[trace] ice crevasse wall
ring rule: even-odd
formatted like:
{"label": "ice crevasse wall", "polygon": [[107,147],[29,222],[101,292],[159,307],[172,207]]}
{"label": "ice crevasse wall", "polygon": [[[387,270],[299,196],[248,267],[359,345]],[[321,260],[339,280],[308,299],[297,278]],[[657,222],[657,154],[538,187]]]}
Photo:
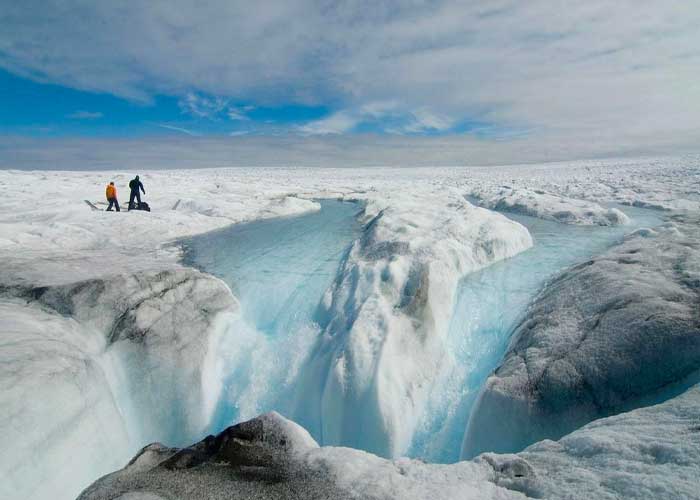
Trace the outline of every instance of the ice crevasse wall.
{"label": "ice crevasse wall", "polygon": [[1,469],[0,498],[74,498],[89,482],[123,465],[145,442],[160,441],[184,444],[194,436],[200,435],[209,419],[217,389],[216,379],[208,373],[209,344],[224,331],[225,317],[238,306],[225,283],[192,269],[175,270],[90,279],[67,285],[6,287],[1,302],[3,330],[0,370],[5,387],[0,395],[3,412],[0,418],[4,445],[0,458]]}
{"label": "ice crevasse wall", "polygon": [[406,452],[446,352],[446,339],[458,282],[466,274],[529,248],[533,243],[527,229],[497,213],[470,205],[457,190],[447,190],[440,196],[412,196],[410,201],[367,198],[364,216],[367,223],[360,238],[354,242],[341,265],[336,279],[323,298],[320,315],[323,332],[307,364],[298,386],[309,387],[321,383],[319,401],[308,400],[316,394],[310,390],[301,395],[294,417],[308,429],[318,429],[323,445],[343,445],[367,450],[386,457],[396,457]]}

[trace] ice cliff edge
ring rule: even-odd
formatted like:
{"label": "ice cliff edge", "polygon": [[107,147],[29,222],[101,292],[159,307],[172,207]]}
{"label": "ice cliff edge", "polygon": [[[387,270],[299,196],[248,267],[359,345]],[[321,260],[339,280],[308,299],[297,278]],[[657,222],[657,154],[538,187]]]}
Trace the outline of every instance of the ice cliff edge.
{"label": "ice cliff edge", "polygon": [[512,342],[500,366],[488,380],[473,412],[464,440],[462,458],[469,458],[483,451],[515,451],[544,438],[556,439],[594,419],[665,400],[687,387],[700,368],[700,240],[697,230],[697,219],[676,216],[674,221],[656,231],[640,230],[603,255],[566,270],[545,287],[514,331]]}

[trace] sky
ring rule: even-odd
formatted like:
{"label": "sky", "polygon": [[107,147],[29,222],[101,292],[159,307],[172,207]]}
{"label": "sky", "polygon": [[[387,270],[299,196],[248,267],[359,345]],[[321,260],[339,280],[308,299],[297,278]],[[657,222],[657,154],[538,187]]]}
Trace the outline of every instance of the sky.
{"label": "sky", "polygon": [[302,0],[247,2],[234,0],[125,2],[0,0],[0,168],[91,168],[231,165],[484,164],[558,160],[620,155],[696,152],[700,137],[700,4],[686,1],[572,1],[558,0],[504,1],[358,0],[354,1]]}

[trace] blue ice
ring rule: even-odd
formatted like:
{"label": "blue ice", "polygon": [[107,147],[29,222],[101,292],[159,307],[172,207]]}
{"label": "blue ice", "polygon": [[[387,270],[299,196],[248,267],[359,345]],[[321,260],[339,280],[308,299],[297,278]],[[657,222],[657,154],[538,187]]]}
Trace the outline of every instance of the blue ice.
{"label": "blue ice", "polygon": [[569,225],[516,214],[504,214],[527,227],[534,239],[534,246],[521,254],[468,275],[460,284],[449,331],[449,359],[435,386],[428,409],[414,437],[409,455],[433,462],[451,463],[459,460],[461,442],[472,406],[485,380],[498,365],[507,347],[514,325],[549,278],[565,268],[584,261],[621,241],[624,236],[641,227],[654,227],[663,222],[660,213],[656,210],[617,206],[631,218],[630,225],[605,227]]}
{"label": "blue ice", "polygon": [[[333,281],[345,252],[362,231],[356,217],[361,208],[357,204],[322,200],[320,212],[237,225],[186,241],[186,262],[224,279],[241,302],[241,310],[217,348],[218,370],[223,381],[223,390],[209,432],[216,432],[233,423],[273,409],[308,426],[295,403],[303,393],[305,401],[313,401],[324,381],[303,388],[298,379],[322,332],[315,316],[324,293]],[[495,369],[505,350],[514,324],[546,281],[560,270],[602,252],[639,227],[654,227],[662,221],[658,211],[619,206],[632,220],[631,225],[611,227],[567,225],[519,215],[506,214],[527,227],[535,240],[535,246],[522,254],[469,275],[460,283],[449,332],[448,358],[431,394],[429,404],[407,454],[434,462],[453,462],[458,460],[464,430],[474,401],[487,376]],[[321,441],[319,429],[308,428],[316,439]]]}
{"label": "blue ice", "polygon": [[360,231],[357,215],[362,209],[357,203],[321,200],[321,211],[300,216],[278,218],[237,225],[190,239],[186,243],[186,262],[223,279],[230,287],[240,302],[240,311],[218,348],[218,360],[224,383],[223,393],[209,431],[216,432],[233,423],[273,409],[293,418],[293,404],[297,391],[306,389],[296,386],[296,378],[320,333],[316,315],[321,298],[334,279],[343,256]]}

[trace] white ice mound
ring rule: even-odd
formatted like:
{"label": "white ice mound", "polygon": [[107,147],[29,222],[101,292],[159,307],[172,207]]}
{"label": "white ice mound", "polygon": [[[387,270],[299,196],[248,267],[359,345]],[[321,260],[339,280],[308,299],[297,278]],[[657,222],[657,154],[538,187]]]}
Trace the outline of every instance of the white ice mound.
{"label": "white ice mound", "polygon": [[[525,228],[501,215],[469,204],[458,194],[446,191],[440,196],[414,196],[391,201],[388,209],[369,201],[366,212],[370,219],[361,238],[354,243],[341,265],[338,277],[326,294],[319,315],[324,332],[308,364],[300,386],[306,388],[295,413],[304,425],[319,430],[324,444],[337,444],[368,450],[387,457],[397,456],[406,451],[445,353],[446,336],[458,281],[466,274],[529,248],[532,244],[531,236]],[[315,386],[321,391],[320,406],[315,391],[308,390]]]}
{"label": "white ice mound", "polygon": [[74,498],[81,488],[100,475],[122,465],[143,443],[158,440],[176,444],[190,441],[204,429],[218,395],[219,386],[206,361],[219,330],[218,323],[222,314],[235,308],[235,300],[224,283],[192,269],[133,276],[115,276],[59,286],[4,288],[6,298],[0,305],[0,324],[3,334],[0,344],[0,369],[2,373],[0,432],[4,441],[0,471],[0,493],[7,487],[12,494],[0,494],[1,498]]}
{"label": "white ice mound", "polygon": [[464,461],[450,465],[434,464],[403,458],[392,461],[355,449],[335,447],[319,447],[302,428],[273,413],[234,426],[184,449],[169,448],[156,443],[146,447],[123,469],[103,477],[84,491],[78,500],[101,500],[105,498],[214,500],[219,499],[295,498],[316,499],[344,498],[412,500],[496,500],[532,498],[581,500],[598,499],[700,499],[696,481],[700,474],[700,386],[696,385],[684,393],[661,404],[598,420],[556,441],[544,440],[517,454],[483,454],[473,461]]}
{"label": "white ice mound", "polygon": [[[228,428],[216,436],[211,436],[187,448],[174,449],[155,444],[147,446],[123,469],[100,479],[81,494],[79,500],[94,500],[106,498],[136,498],[147,491],[151,498],[186,498],[192,500],[223,498],[297,498],[325,500],[339,498],[422,500],[426,498],[451,500],[456,499],[515,499],[523,496],[495,484],[507,471],[497,472],[490,464],[465,462],[452,465],[430,465],[415,460],[403,459],[392,462],[362,451],[347,448],[319,447],[304,429],[272,412]],[[516,457],[513,461],[523,465],[524,461]]]}
{"label": "white ice mound", "polygon": [[677,218],[676,223],[652,232],[639,232],[604,255],[565,271],[545,288],[515,330],[512,343],[501,365],[489,379],[474,409],[463,444],[462,457],[471,457],[483,451],[514,451],[543,438],[557,438],[596,418],[665,399],[687,384],[687,378],[700,369],[700,235],[697,230],[697,220],[684,221]]}
{"label": "white ice mound", "polygon": [[479,205],[494,210],[517,213],[568,224],[609,226],[629,224],[630,220],[624,213],[615,208],[607,209],[595,202],[575,199],[538,190],[533,190],[525,188],[514,188],[506,186],[497,187],[493,186],[476,189],[470,194],[477,200]]}
{"label": "white ice mound", "polygon": [[539,477],[538,488],[540,497],[555,499],[625,499],[636,500],[659,499],[700,499],[698,484],[700,473],[700,385],[696,385],[684,393],[664,403],[597,420],[555,442],[547,440],[537,443],[518,455],[530,464]]}

